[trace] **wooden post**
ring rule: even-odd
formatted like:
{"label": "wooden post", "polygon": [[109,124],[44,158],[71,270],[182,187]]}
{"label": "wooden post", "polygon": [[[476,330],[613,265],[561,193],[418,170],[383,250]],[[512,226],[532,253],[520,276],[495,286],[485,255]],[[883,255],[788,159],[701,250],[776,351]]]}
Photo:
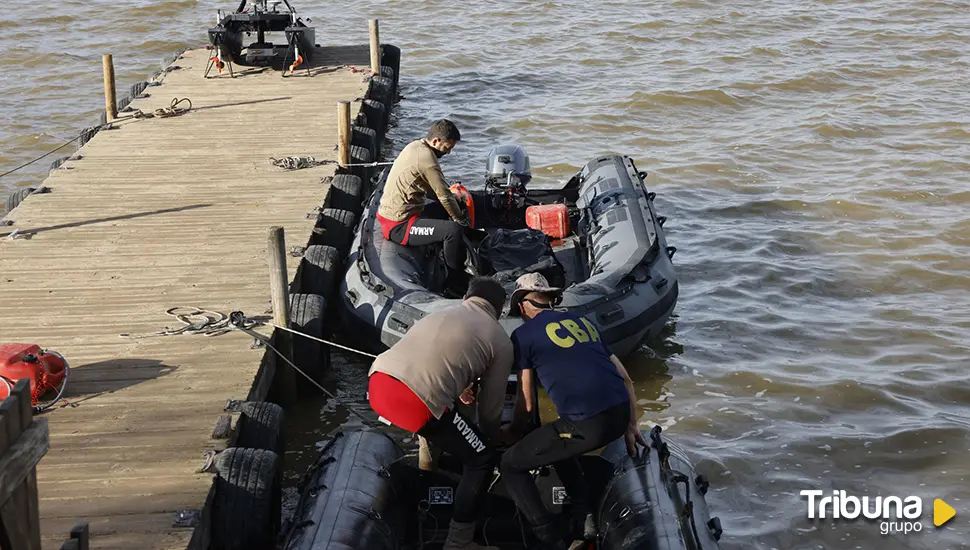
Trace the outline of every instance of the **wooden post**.
{"label": "wooden post", "polygon": [[[274,226],[268,232],[268,260],[271,289],[271,297],[274,319],[274,323],[279,326],[290,327],[289,297],[288,290],[288,277],[286,265],[284,228],[279,226]],[[291,404],[296,401],[296,384],[295,373],[292,367],[281,359],[277,358],[277,366],[275,376],[279,378],[280,400],[285,404]],[[278,329],[276,343],[277,349],[291,361],[293,361],[292,340],[289,333]]]}
{"label": "wooden post", "polygon": [[112,56],[111,54],[107,54],[102,57],[103,65],[104,91],[105,95],[105,103],[106,121],[109,123],[117,118],[117,109],[115,85],[115,79]]}
{"label": "wooden post", "polygon": [[11,395],[0,403],[0,547],[30,550],[40,550],[41,545],[36,472],[36,465],[49,449],[47,418],[32,419],[30,386],[28,380],[22,378],[15,386]]}
{"label": "wooden post", "polygon": [[381,52],[379,36],[379,23],[377,19],[369,19],[370,51],[371,69],[376,76],[381,76]]}
{"label": "wooden post", "polygon": [[349,165],[351,161],[350,149],[351,145],[351,126],[350,101],[340,101],[337,103],[338,111],[338,161],[341,166]]}

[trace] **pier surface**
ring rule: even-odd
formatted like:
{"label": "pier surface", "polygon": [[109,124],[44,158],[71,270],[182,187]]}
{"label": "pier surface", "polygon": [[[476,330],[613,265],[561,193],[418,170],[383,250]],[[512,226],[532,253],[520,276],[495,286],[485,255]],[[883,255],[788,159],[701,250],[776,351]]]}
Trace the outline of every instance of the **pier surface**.
{"label": "pier surface", "polygon": [[[58,548],[77,518],[90,521],[93,549],[182,549],[188,544],[193,529],[173,526],[176,511],[201,509],[213,475],[198,473],[205,450],[225,447],[225,440],[210,439],[227,399],[247,399],[265,350],[251,348],[252,338],[238,332],[218,336],[182,335],[133,338],[121,334],[140,335],[183,325],[165,312],[176,305],[261,316],[271,310],[266,250],[267,230],[276,224],[285,227],[288,248],[305,246],[316,218],[308,215],[323,204],[328,188],[321,180],[334,172],[333,164],[291,171],[273,166],[268,159],[304,155],[336,161],[337,121],[335,102],[364,96],[368,83],[346,65],[369,66],[366,45],[319,49],[309,78],[303,70],[283,79],[279,71],[253,71],[237,65],[235,79],[224,74],[202,79],[209,51],[187,50],[143,97],[130,105],[147,113],[169,105],[174,98],[190,98],[192,110],[180,116],[131,120],[100,132],[79,151],[81,159],[68,161],[44,182],[51,192],[31,195],[7,217],[16,223],[0,231],[20,230],[16,239],[0,238],[0,323],[3,342],[35,343],[64,354],[72,368],[65,398],[49,413],[51,448],[37,468],[44,548]],[[288,255],[291,280],[301,258]]]}

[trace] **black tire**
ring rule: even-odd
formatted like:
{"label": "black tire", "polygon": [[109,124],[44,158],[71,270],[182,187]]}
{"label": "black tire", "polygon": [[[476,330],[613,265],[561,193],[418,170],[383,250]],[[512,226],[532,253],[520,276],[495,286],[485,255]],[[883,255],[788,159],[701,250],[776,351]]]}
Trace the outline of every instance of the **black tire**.
{"label": "black tire", "polygon": [[362,207],[363,184],[361,178],[355,175],[347,174],[338,174],[333,177],[330,190],[330,208],[349,210],[357,216],[361,213]]}
{"label": "black tire", "polygon": [[93,127],[85,129],[81,132],[77,141],[77,148],[79,149],[96,135],[100,129],[100,127]]}
{"label": "black tire", "polygon": [[382,66],[390,67],[394,72],[394,77],[393,75],[395,93],[397,91],[399,83],[398,75],[400,74],[401,49],[396,46],[388,44],[384,44],[381,46],[382,50],[382,57],[381,62]]}
{"label": "black tire", "polygon": [[6,209],[8,213],[15,209],[18,205],[22,203],[25,198],[37,189],[33,187],[27,187],[29,188],[20,189],[12,193],[6,200]]}
{"label": "black tire", "polygon": [[379,101],[385,105],[386,109],[385,111],[388,112],[393,103],[393,79],[381,76],[375,77],[371,80],[371,84],[368,95],[368,99]]}
{"label": "black tire", "polygon": [[279,530],[279,497],[282,491],[278,484],[280,465],[279,455],[264,449],[228,448],[215,456],[215,466],[218,472],[215,482],[216,487],[211,520],[212,539],[210,547],[214,550],[243,550],[253,548],[269,548],[273,546]]}
{"label": "black tire", "polygon": [[300,269],[300,286],[301,292],[323,296],[326,300],[333,295],[335,281],[340,267],[340,255],[338,250],[332,246],[324,245],[312,245],[307,248]]}
{"label": "black tire", "polygon": [[57,159],[52,162],[49,168],[49,172],[57,169],[61,166],[71,157],[66,156]]}
{"label": "black tire", "polygon": [[375,130],[379,139],[382,139],[384,131],[386,127],[385,123],[386,117],[386,109],[383,103],[369,99],[363,100],[361,109],[365,116],[366,120],[366,126]]}
{"label": "black tire", "polygon": [[149,83],[146,81],[141,81],[133,84],[130,90],[130,97],[134,99],[141,95],[147,87]]}
{"label": "black tire", "polygon": [[321,214],[319,224],[323,230],[323,243],[335,247],[341,255],[345,255],[348,250],[353,236],[356,217],[352,211],[332,208],[326,208]]}
{"label": "black tire", "polygon": [[273,403],[261,402],[247,402],[242,405],[241,415],[237,424],[237,431],[238,435],[234,446],[239,448],[262,449],[272,451],[280,457],[284,456],[285,447],[283,434],[284,424],[284,410],[278,405]]}
{"label": "black tire", "polygon": [[[291,294],[290,328],[301,333],[321,339],[324,335],[324,314],[326,307],[326,302],[323,296],[312,294]],[[328,366],[329,352],[320,342],[295,334],[291,333],[294,362],[304,373],[318,381],[322,380],[322,374]],[[307,385],[301,381],[302,375],[296,373],[300,387]]]}
{"label": "black tire", "polygon": [[352,137],[351,142],[352,146],[360,147],[370,152],[372,158],[376,159],[379,153],[377,137],[377,132],[371,128],[363,126],[352,125]]}
{"label": "black tire", "polygon": [[[351,164],[364,165],[374,162],[370,151],[362,147],[354,146],[350,147]],[[369,166],[352,166],[350,172],[363,180],[369,178],[373,172],[375,167]]]}

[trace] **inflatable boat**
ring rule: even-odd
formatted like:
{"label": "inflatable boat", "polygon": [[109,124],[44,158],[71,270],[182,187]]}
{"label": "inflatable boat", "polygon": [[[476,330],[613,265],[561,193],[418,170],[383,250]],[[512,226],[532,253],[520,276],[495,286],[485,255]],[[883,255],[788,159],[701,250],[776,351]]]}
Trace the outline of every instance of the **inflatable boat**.
{"label": "inflatable boat", "polygon": [[[558,308],[573,311],[595,321],[605,342],[621,357],[633,352],[642,341],[657,336],[673,312],[678,296],[678,282],[672,259],[676,249],[667,245],[663,229],[665,218],[655,213],[654,194],[645,187],[646,172],[639,172],[630,157],[618,155],[604,156],[591,161],[559,188],[532,186],[528,156],[519,145],[504,145],[493,149],[488,159],[484,187],[470,190],[458,184],[452,188],[469,212],[473,228],[467,232],[466,243],[470,250],[467,273],[495,276],[511,291],[519,274],[540,271],[553,285],[566,288]],[[375,181],[374,191],[366,202],[345,265],[346,271],[339,290],[347,336],[376,353],[398,341],[415,321],[432,312],[457,304],[458,299],[444,296],[444,269],[439,246],[405,247],[385,239],[376,216],[387,173],[386,169]],[[509,333],[523,322],[519,317],[508,317],[507,310],[500,321]]]}
{"label": "inflatable boat", "polygon": [[[283,529],[284,550],[395,550],[405,548],[439,548],[447,534],[461,464],[442,463],[435,472],[419,470],[414,461],[386,434],[379,431],[357,431],[338,434],[327,444],[300,483],[300,499],[294,516]],[[722,531],[719,519],[710,517],[705,497],[709,484],[702,474],[697,476],[682,450],[662,436],[659,426],[644,436],[651,444],[635,459],[628,456],[623,440],[614,441],[599,455],[583,455],[581,461],[591,494],[597,528],[596,540],[587,541],[587,548],[606,550],[717,550]],[[508,496],[498,475],[485,497],[482,519],[478,523],[476,540],[505,550],[535,548],[535,540],[527,524],[521,523],[514,504]],[[537,485],[550,512],[570,515],[568,495],[553,468],[535,471]]]}

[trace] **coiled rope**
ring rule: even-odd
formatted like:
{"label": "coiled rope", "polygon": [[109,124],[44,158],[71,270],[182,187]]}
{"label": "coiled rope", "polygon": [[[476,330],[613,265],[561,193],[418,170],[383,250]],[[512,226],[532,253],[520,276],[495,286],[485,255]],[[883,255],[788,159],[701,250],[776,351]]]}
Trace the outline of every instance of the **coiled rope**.
{"label": "coiled rope", "polygon": [[270,157],[269,161],[273,166],[289,170],[296,170],[325,165],[338,165],[342,167],[367,167],[390,166],[394,162],[378,162],[362,163],[340,164],[339,161],[330,159],[324,160],[318,160],[314,157],[310,156],[291,156],[278,159]]}

